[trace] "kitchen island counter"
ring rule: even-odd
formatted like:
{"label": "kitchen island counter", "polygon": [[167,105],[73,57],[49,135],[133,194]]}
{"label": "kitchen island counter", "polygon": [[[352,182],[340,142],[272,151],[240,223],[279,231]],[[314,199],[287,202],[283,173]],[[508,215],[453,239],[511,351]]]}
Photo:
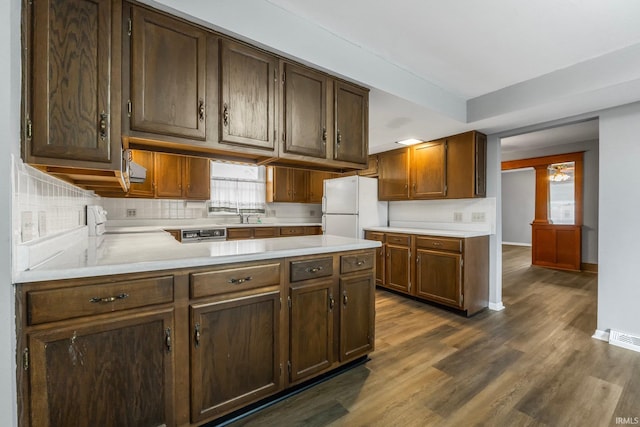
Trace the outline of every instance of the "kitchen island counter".
{"label": "kitchen island counter", "polygon": [[322,235],[244,240],[199,242],[183,244],[177,241],[168,233],[161,231],[153,231],[145,233],[106,234],[102,236],[79,239],[76,244],[52,256],[46,261],[25,271],[18,272],[13,283],[21,283],[87,277],[194,267],[289,257],[374,248],[380,246],[379,242],[326,235]]}
{"label": "kitchen island counter", "polygon": [[439,229],[435,228],[424,228],[396,227],[392,226],[390,227],[367,227],[363,230],[388,233],[398,233],[422,235],[445,237],[466,238],[484,236],[492,234],[486,231],[462,230]]}

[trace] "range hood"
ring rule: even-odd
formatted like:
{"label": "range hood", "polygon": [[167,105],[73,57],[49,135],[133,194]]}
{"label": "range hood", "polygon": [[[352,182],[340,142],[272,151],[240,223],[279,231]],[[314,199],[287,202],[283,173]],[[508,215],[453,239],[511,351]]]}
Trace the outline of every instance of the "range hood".
{"label": "range hood", "polygon": [[128,163],[129,175],[129,179],[130,183],[143,183],[146,179],[146,168],[145,168],[139,164],[134,162],[133,160],[129,160]]}

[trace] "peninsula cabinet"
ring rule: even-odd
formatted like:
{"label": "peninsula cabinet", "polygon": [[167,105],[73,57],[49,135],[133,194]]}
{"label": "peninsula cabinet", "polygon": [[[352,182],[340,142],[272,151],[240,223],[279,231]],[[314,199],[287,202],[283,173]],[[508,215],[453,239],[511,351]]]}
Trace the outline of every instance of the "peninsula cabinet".
{"label": "peninsula cabinet", "polygon": [[23,66],[22,159],[27,163],[38,166],[46,172],[63,175],[69,182],[85,182],[125,189],[127,184],[122,173],[122,148],[120,140],[120,84],[121,2],[116,0],[42,0],[23,3],[24,26],[23,31]]}
{"label": "peninsula cabinet", "polygon": [[142,7],[132,7],[131,48],[130,82],[131,92],[131,111],[130,126],[132,130],[204,140],[206,136],[205,118],[206,110],[205,74],[206,32],[194,26]]}
{"label": "peninsula cabinet", "polygon": [[387,255],[386,270],[385,275],[377,282],[379,286],[425,300],[448,306],[464,312],[468,317],[487,307],[488,303],[488,247],[489,243],[488,236],[458,238],[410,234],[384,233],[365,230],[365,239],[384,241],[383,250]]}
{"label": "peninsula cabinet", "polygon": [[379,200],[408,200],[449,199],[485,197],[486,193],[486,136],[474,130],[465,133],[386,152],[378,153]]}

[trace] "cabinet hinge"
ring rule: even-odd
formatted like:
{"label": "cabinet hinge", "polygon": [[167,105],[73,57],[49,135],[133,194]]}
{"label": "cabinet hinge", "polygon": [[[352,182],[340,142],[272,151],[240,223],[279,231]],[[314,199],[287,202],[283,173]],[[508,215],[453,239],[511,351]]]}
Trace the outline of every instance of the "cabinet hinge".
{"label": "cabinet hinge", "polygon": [[286,142],[286,132],[283,132],[282,135],[282,141],[285,142]]}
{"label": "cabinet hinge", "polygon": [[282,376],[283,372],[283,366],[281,362],[279,365],[280,372],[280,376]]}
{"label": "cabinet hinge", "polygon": [[25,129],[26,133],[26,139],[31,140],[32,138],[32,125],[33,127],[32,121],[28,116],[26,119]]}
{"label": "cabinet hinge", "polygon": [[464,302],[464,296],[462,293],[460,296],[460,306],[463,306]]}
{"label": "cabinet hinge", "polygon": [[283,71],[282,76],[282,83],[284,84],[286,80],[286,73],[287,72]]}
{"label": "cabinet hinge", "polygon": [[129,37],[130,36],[132,35],[132,21],[130,17],[128,20],[128,29],[127,33]]}
{"label": "cabinet hinge", "polygon": [[280,311],[282,308],[282,299],[280,296],[279,300],[280,306]]}
{"label": "cabinet hinge", "polygon": [[23,368],[26,372],[29,368],[29,349],[27,346],[23,351]]}
{"label": "cabinet hinge", "polygon": [[291,368],[292,370],[291,363],[290,361],[289,361],[287,361],[287,367],[289,375],[291,374]]}
{"label": "cabinet hinge", "polygon": [[130,118],[132,114],[132,104],[131,100],[128,100],[127,103],[127,116]]}
{"label": "cabinet hinge", "polygon": [[460,267],[463,267],[464,265],[464,261],[462,258],[460,261]]}
{"label": "cabinet hinge", "polygon": [[290,296],[287,297],[288,301],[288,307],[291,308],[292,306],[292,301]]}

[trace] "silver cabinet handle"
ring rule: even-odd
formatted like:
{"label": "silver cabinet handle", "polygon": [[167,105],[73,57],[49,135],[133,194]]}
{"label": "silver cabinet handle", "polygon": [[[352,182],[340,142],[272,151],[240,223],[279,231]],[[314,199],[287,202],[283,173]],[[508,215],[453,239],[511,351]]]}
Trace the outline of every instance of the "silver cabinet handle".
{"label": "silver cabinet handle", "polygon": [[238,285],[248,281],[250,281],[252,280],[252,276],[246,276],[248,277],[236,279],[234,278],[228,280],[228,283],[233,284],[238,284]]}
{"label": "silver cabinet handle", "polygon": [[103,297],[94,297],[88,300],[92,303],[107,303],[114,302],[114,301],[127,298],[129,295],[125,293],[121,293],[121,294],[115,296]]}

